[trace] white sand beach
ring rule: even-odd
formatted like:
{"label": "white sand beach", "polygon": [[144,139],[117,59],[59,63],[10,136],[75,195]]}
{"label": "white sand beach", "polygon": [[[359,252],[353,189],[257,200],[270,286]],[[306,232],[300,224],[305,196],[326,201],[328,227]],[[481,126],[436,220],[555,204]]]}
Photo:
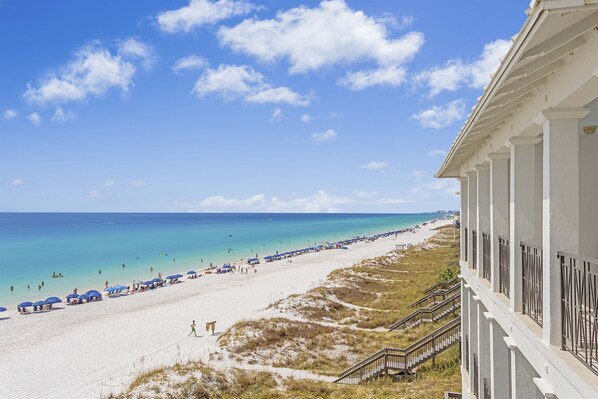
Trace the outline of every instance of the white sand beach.
{"label": "white sand beach", "polygon": [[[334,250],[312,253],[293,258],[291,264],[286,260],[260,265],[257,273],[243,274],[209,275],[151,291],[117,298],[106,298],[102,301],[54,310],[43,314],[20,315],[11,310],[0,315],[9,319],[0,320],[0,398],[99,398],[121,391],[141,372],[182,361],[197,360],[209,363],[209,354],[215,351],[218,338],[205,332],[204,325],[207,321],[217,320],[216,332],[222,332],[239,320],[258,317],[268,305],[291,294],[302,293],[318,285],[332,270],[350,266],[364,259],[380,256],[394,249],[397,243],[418,243],[434,235],[432,229],[450,222],[438,221],[420,228],[417,232],[351,245],[348,250]],[[199,338],[188,337],[192,319],[197,322]]]}

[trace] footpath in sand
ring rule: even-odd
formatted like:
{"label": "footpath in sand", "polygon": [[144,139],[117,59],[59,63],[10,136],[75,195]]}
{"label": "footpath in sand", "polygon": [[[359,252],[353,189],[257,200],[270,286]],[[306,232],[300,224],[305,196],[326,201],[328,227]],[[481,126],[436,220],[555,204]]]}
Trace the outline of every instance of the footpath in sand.
{"label": "footpath in sand", "polygon": [[[242,319],[259,317],[261,312],[271,304],[290,295],[303,293],[316,286],[333,270],[348,267],[365,259],[380,256],[394,249],[397,242],[415,244],[433,236],[434,228],[449,222],[439,221],[422,227],[416,232],[380,239],[374,242],[353,244],[348,250],[334,250],[308,254],[293,258],[292,264],[284,260],[259,266],[258,273],[218,275],[206,275],[198,279],[152,291],[54,311],[48,313],[23,316],[12,313],[9,319],[0,321],[0,398],[56,398],[75,397],[98,398],[122,391],[139,373],[179,362],[195,361],[210,362],[210,354],[217,351],[217,336],[211,336],[202,329],[204,322],[217,320],[217,334]],[[197,321],[199,338],[187,336],[192,319]]]}

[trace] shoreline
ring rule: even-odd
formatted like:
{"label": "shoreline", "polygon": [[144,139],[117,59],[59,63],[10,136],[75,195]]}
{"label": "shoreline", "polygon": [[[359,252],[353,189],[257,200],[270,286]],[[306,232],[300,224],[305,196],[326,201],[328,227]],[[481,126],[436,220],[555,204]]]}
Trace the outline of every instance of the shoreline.
{"label": "shoreline", "polygon": [[[26,301],[36,302],[54,296],[64,299],[76,287],[80,293],[90,290],[103,290],[106,280],[111,285],[130,285],[133,280],[149,280],[157,276],[159,271],[165,275],[206,268],[212,263],[217,266],[227,263],[240,263],[242,258],[253,257],[258,251],[261,256],[278,251],[282,252],[301,248],[319,243],[334,241],[359,235],[372,235],[378,232],[411,227],[442,216],[438,213],[434,218],[415,220],[410,223],[400,221],[391,225],[367,226],[360,232],[353,226],[343,232],[341,225],[336,232],[315,233],[309,236],[283,233],[276,238],[268,237],[260,237],[258,242],[247,242],[244,237],[238,242],[232,244],[235,248],[233,253],[223,249],[218,252],[212,243],[209,248],[187,248],[183,250],[167,240],[161,250],[157,247],[149,253],[136,251],[135,247],[120,248],[120,252],[108,263],[98,260],[93,256],[80,258],[82,262],[73,270],[69,269],[72,265],[65,268],[58,266],[41,273],[32,271],[15,275],[7,274],[1,283],[0,306],[15,310],[17,304]],[[65,278],[51,278],[52,271],[65,274]],[[236,226],[235,238],[247,233]],[[228,242],[223,241],[219,244],[225,249],[232,245]],[[45,286],[38,290],[38,285],[45,281]],[[126,269],[119,267],[126,262]],[[228,241],[229,234],[227,231],[225,240]],[[10,291],[10,286],[14,286],[14,292]],[[28,284],[32,289],[26,289]]]}
{"label": "shoreline", "polygon": [[[240,320],[255,317],[269,305],[292,294],[304,292],[315,286],[333,270],[351,266],[364,259],[382,255],[394,249],[398,242],[415,244],[423,241],[433,235],[433,228],[449,223],[451,220],[441,220],[422,227],[415,232],[383,238],[373,242],[362,242],[351,245],[348,250],[314,252],[293,258],[293,262],[278,261],[259,266],[259,272],[246,275],[238,273],[223,276],[205,275],[197,279],[156,290],[69,308],[69,311],[56,310],[48,313],[14,317],[0,322],[0,380],[5,394],[12,398],[29,397],[62,397],[69,396],[98,397],[120,391],[140,373],[161,366],[193,360],[209,361],[210,352],[217,345],[216,338],[203,332],[203,322],[217,320],[216,331],[221,332]],[[201,338],[187,338],[189,325],[194,318]],[[67,378],[56,379],[57,374]]]}

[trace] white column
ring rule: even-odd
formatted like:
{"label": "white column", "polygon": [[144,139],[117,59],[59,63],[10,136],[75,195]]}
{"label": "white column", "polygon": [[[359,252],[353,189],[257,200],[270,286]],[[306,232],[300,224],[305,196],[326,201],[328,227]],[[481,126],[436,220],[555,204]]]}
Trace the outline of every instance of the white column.
{"label": "white column", "polygon": [[499,249],[498,240],[499,236],[509,237],[509,202],[508,171],[509,153],[496,153],[489,154],[490,162],[490,219],[491,249],[492,291],[499,291]]}
{"label": "white column", "polygon": [[460,257],[461,261],[465,261],[465,241],[467,238],[465,234],[465,228],[467,227],[468,213],[468,206],[467,208],[468,200],[468,181],[466,177],[460,179],[461,192],[460,197],[461,201],[460,218],[460,238],[461,236],[460,245]]}
{"label": "white column", "polygon": [[468,244],[468,267],[471,268],[473,267],[473,251],[472,230],[475,230],[477,227],[477,172],[467,172],[468,182],[468,238],[467,236]]}
{"label": "white column", "polygon": [[[469,318],[470,316],[469,325],[469,384],[471,392],[475,392],[474,389],[474,354],[478,357],[478,325],[479,321],[477,318],[477,306],[476,299],[478,299],[474,294],[472,290],[470,290],[469,301]],[[479,369],[478,371],[478,377],[479,375]]]}
{"label": "white column", "polygon": [[483,233],[489,233],[490,225],[490,185],[489,164],[482,164],[477,166],[476,165],[477,177],[477,241],[477,261],[479,276],[483,276]]}
{"label": "white column", "polygon": [[561,309],[560,264],[557,258],[557,250],[576,255],[579,254],[579,208],[579,133],[578,120],[588,114],[590,110],[583,109],[550,109],[543,112],[546,119],[543,128],[543,244],[543,340],[552,345],[561,345]]}
{"label": "white column", "polygon": [[525,357],[521,353],[518,348],[514,343],[511,338],[507,337],[504,340],[510,351],[510,360],[509,364],[510,370],[510,399],[539,399],[543,397],[537,388],[533,380],[537,376],[534,370]]}
{"label": "white column", "polygon": [[490,389],[491,397],[495,399],[509,399],[509,370],[507,366],[509,362],[509,351],[503,340],[505,336],[504,331],[489,312],[484,314],[489,323],[489,336],[490,348],[489,353],[490,359]]}
{"label": "white column", "polygon": [[511,263],[510,290],[510,308],[514,311],[522,312],[522,270],[520,241],[534,241],[535,217],[535,207],[541,205],[534,202],[535,183],[535,146],[541,139],[537,137],[515,137],[510,140],[512,144],[511,149],[510,163],[511,167],[510,192],[510,259]]}

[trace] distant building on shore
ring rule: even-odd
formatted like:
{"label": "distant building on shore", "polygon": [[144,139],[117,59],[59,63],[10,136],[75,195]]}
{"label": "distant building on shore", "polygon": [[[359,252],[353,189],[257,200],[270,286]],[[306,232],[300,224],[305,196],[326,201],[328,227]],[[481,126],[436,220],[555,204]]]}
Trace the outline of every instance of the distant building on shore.
{"label": "distant building on shore", "polygon": [[598,398],[598,242],[598,64],[598,0],[533,0],[528,11],[528,18],[456,139],[436,176],[440,178],[458,178],[461,182],[461,250],[460,259],[462,286],[462,381],[464,398],[520,399],[555,398],[565,399]]}

